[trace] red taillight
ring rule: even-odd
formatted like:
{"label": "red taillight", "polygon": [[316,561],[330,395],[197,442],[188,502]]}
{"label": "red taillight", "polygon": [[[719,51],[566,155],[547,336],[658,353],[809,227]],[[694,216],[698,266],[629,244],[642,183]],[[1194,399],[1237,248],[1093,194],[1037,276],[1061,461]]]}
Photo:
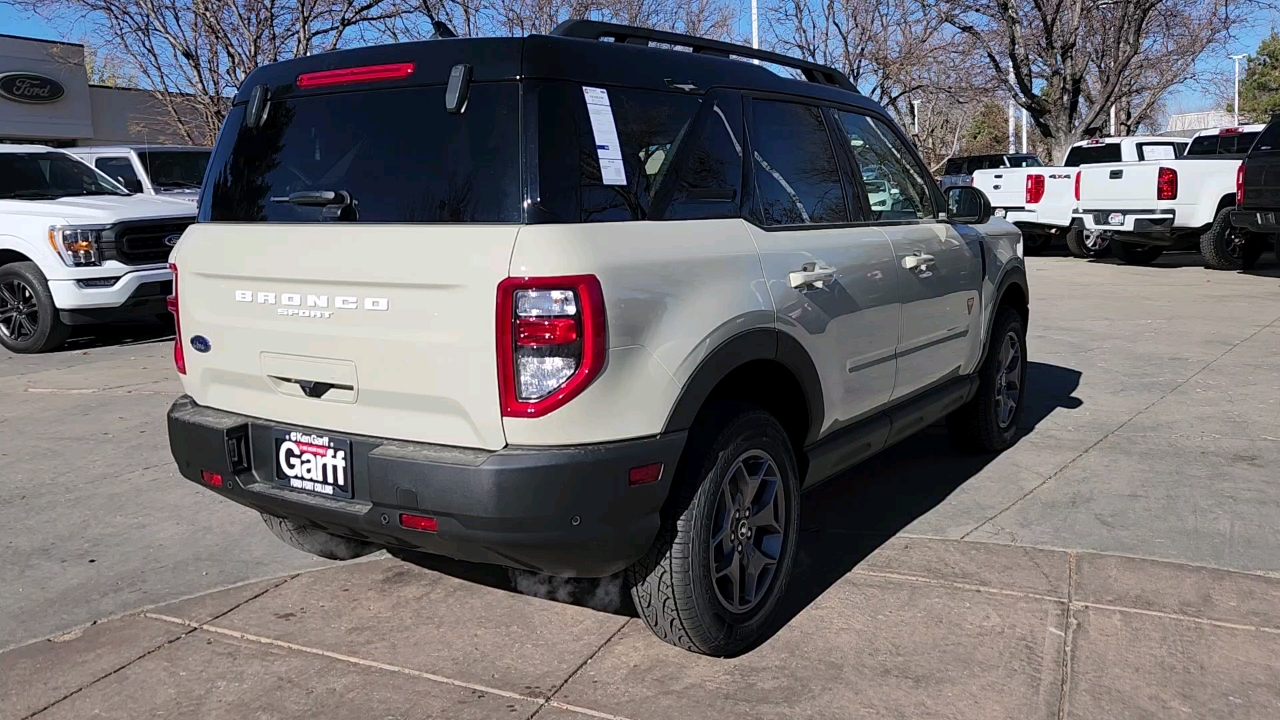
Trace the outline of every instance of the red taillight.
{"label": "red taillight", "polygon": [[1238,207],[1243,206],[1244,196],[1244,183],[1245,167],[1243,163],[1237,168],[1236,187],[1236,204]]}
{"label": "red taillight", "polygon": [[634,486],[656,482],[661,478],[663,467],[663,463],[653,463],[647,465],[636,467],[629,470],[629,485]]}
{"label": "red taillight", "polygon": [[224,481],[222,475],[207,470],[201,472],[201,479],[204,483],[213,487],[218,487],[220,488],[224,486]]}
{"label": "red taillight", "polygon": [[603,296],[599,280],[593,275],[534,278],[508,278],[498,285],[496,332],[497,336],[498,376],[503,416],[532,418],[541,417],[561,407],[582,392],[598,376],[604,365],[606,349],[606,322]]}
{"label": "red taillight", "polygon": [[1158,172],[1157,187],[1157,200],[1176,200],[1178,192],[1178,179],[1176,170],[1165,167],[1161,167]]}
{"label": "red taillight", "polygon": [[1045,190],[1045,176],[1041,174],[1028,174],[1026,177],[1025,200],[1025,204],[1038,204],[1043,198]]}
{"label": "red taillight", "polygon": [[569,317],[547,318],[528,318],[522,317],[516,319],[516,345],[524,346],[561,345],[571,343],[577,340],[578,336],[576,319]]}
{"label": "red taillight", "polygon": [[1074,197],[1076,201],[1079,201],[1081,196],[1081,172],[1077,171],[1075,175],[1074,182]]}
{"label": "red taillight", "polygon": [[438,523],[436,519],[432,517],[401,513],[399,519],[401,526],[413,530],[428,532],[438,532]]}
{"label": "red taillight", "polygon": [[395,80],[407,78],[414,73],[415,63],[409,62],[356,67],[306,73],[300,75],[295,79],[298,88],[310,88],[386,80]]}
{"label": "red taillight", "polygon": [[186,375],[185,358],[179,314],[178,268],[172,263],[168,265],[173,275],[172,284],[173,294],[167,297],[166,302],[167,308],[174,318],[175,336],[173,354],[175,366],[180,375]]}

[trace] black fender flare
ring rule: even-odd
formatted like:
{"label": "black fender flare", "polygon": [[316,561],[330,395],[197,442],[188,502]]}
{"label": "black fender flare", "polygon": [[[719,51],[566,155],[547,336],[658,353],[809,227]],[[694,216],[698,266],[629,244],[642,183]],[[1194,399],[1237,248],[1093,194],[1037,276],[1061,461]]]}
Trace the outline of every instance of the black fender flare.
{"label": "black fender flare", "polygon": [[1030,312],[1030,295],[1025,268],[1020,265],[1012,265],[1001,276],[996,286],[995,299],[990,317],[986,319],[983,340],[982,352],[977,367],[980,368],[985,361],[990,344],[992,330],[998,309],[1001,305],[1009,288],[1016,284],[1027,300],[1028,323]]}
{"label": "black fender flare", "polygon": [[749,362],[760,360],[775,360],[791,371],[803,390],[808,413],[809,429],[805,444],[813,443],[821,429],[825,416],[825,410],[820,377],[813,361],[800,342],[784,332],[771,328],[755,328],[732,336],[714,349],[704,358],[684,385],[663,429],[663,433],[689,430],[698,413],[716,386],[733,371]]}

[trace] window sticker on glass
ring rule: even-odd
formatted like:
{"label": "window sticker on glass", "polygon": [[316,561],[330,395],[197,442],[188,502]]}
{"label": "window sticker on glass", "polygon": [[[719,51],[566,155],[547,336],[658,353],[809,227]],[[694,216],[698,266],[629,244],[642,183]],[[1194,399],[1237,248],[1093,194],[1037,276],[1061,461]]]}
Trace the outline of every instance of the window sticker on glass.
{"label": "window sticker on glass", "polygon": [[1143,156],[1145,160],[1158,160],[1175,159],[1175,153],[1174,148],[1170,145],[1153,145],[1149,144],[1143,146]]}
{"label": "window sticker on glass", "polygon": [[596,146],[603,184],[608,185],[626,185],[625,173],[620,144],[607,90],[584,86],[583,90]]}

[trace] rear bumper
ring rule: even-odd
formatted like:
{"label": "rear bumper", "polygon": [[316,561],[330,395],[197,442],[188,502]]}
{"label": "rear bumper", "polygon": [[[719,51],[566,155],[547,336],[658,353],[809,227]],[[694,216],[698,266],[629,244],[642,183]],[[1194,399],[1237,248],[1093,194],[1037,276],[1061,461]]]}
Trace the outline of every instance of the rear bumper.
{"label": "rear bumper", "polygon": [[1271,234],[1280,232],[1280,222],[1278,222],[1278,213],[1274,211],[1235,210],[1230,214],[1231,225],[1252,231]]}
{"label": "rear bumper", "polygon": [[[1151,244],[1167,244],[1173,241],[1175,218],[1175,211],[1125,210],[1096,210],[1075,213],[1074,217],[1080,220],[1086,229],[1145,236]],[[1112,222],[1112,215],[1119,215],[1119,222]]]}
{"label": "rear bumper", "polygon": [[[508,448],[493,452],[352,436],[353,499],[347,500],[305,493],[274,483],[274,448],[271,422],[199,406],[185,395],[174,403],[167,414],[171,449],[182,476],[247,507],[337,534],[388,546],[439,554],[466,561],[492,563],[563,576],[599,577],[620,571],[641,557],[654,542],[660,523],[659,515],[685,442],[685,433],[600,445],[548,448]],[[664,467],[659,481],[633,487],[627,482],[630,468],[661,462]],[[399,526],[400,512],[435,517],[439,532],[420,532]],[[224,487],[213,488],[201,481],[202,470],[221,474]]]}

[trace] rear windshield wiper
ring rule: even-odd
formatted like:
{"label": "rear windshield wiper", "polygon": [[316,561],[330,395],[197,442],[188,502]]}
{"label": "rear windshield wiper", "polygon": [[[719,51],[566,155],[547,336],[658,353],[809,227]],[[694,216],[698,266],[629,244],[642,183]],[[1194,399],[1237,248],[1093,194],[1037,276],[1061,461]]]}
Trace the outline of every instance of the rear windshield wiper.
{"label": "rear windshield wiper", "polygon": [[357,203],[350,193],[342,190],[317,190],[315,191],[298,191],[285,196],[271,197],[270,201],[276,203],[289,203],[295,205],[307,207],[322,207],[321,217],[338,219],[355,220]]}

